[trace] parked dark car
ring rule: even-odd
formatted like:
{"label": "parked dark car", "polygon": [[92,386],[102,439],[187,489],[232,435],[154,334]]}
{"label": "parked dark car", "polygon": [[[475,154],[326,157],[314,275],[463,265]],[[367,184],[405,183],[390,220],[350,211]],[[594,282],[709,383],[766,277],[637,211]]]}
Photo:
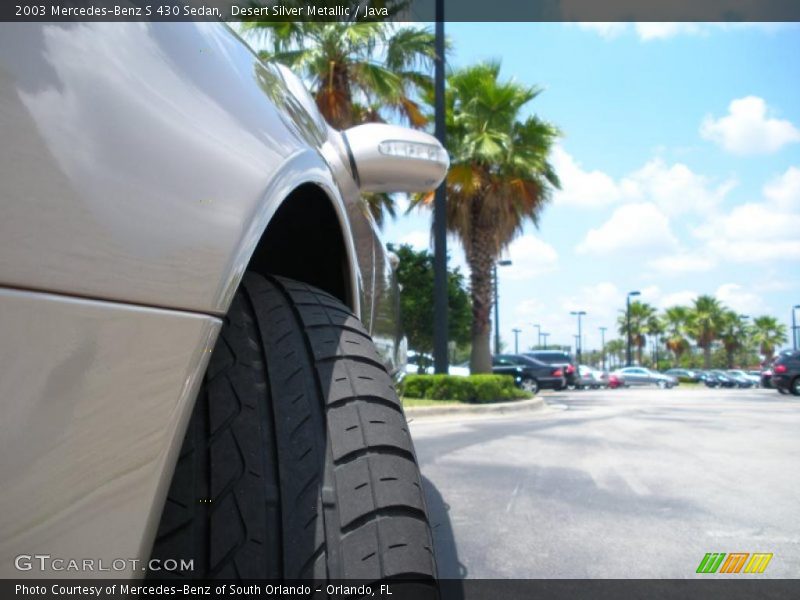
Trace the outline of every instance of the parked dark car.
{"label": "parked dark car", "polygon": [[693,370],[680,368],[672,368],[664,372],[664,374],[677,378],[679,381],[697,383],[701,381],[701,374],[698,372]]}
{"label": "parked dark car", "polygon": [[760,375],[761,379],[761,387],[766,388],[773,388],[772,382],[772,378],[773,372],[771,367],[768,367],[762,370]]}
{"label": "parked dark car", "polygon": [[551,350],[537,350],[523,353],[523,356],[535,359],[552,366],[562,368],[566,382],[566,387],[570,389],[576,388],[578,384],[578,375],[575,363],[569,353],[563,351]]}
{"label": "parked dark car", "polygon": [[721,371],[717,370],[713,370],[706,372],[711,376],[716,378],[719,387],[730,388],[740,387],[739,386],[738,382],[733,378],[727,374]]}
{"label": "parked dark car", "polygon": [[567,384],[563,368],[546,363],[524,355],[495,355],[492,360],[494,374],[508,374],[515,377],[515,381],[519,387],[535,393],[540,389],[552,389],[559,390],[564,388]]}
{"label": "parked dark car", "polygon": [[782,393],[791,393],[800,397],[800,351],[794,351],[781,353],[773,364],[772,371],[772,385]]}

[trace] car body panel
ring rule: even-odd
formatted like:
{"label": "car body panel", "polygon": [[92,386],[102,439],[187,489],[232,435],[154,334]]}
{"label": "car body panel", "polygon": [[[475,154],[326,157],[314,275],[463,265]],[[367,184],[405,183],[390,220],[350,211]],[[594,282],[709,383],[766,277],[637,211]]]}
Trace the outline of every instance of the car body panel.
{"label": "car body panel", "polygon": [[[40,293],[0,289],[0,330],[6,343],[0,344],[0,496],[0,577],[48,576],[47,572],[14,570],[14,557],[19,554],[47,554],[54,557],[144,559],[148,555],[192,404],[221,322],[212,316],[79,299]],[[142,576],[134,571],[105,573],[114,576]],[[83,571],[81,578],[104,574]],[[77,575],[58,571],[50,576]]]}
{"label": "car body panel", "polygon": [[655,385],[671,387],[679,384],[676,378],[642,367],[626,367],[614,372],[624,380],[626,386],[634,386]]}
{"label": "car body panel", "polygon": [[[0,131],[0,175],[4,196],[0,208],[0,283],[8,286],[217,314],[224,314],[262,232],[281,201],[299,184],[313,182],[325,188],[340,215],[351,255],[351,270],[359,263],[368,274],[377,259],[373,229],[360,205],[354,182],[350,184],[348,206],[338,192],[346,167],[334,163],[335,148],[322,149],[330,133],[289,90],[284,70],[261,62],[227,27],[213,23],[18,23],[0,25]],[[350,231],[361,243],[357,262]],[[361,221],[351,228],[344,219]]]}

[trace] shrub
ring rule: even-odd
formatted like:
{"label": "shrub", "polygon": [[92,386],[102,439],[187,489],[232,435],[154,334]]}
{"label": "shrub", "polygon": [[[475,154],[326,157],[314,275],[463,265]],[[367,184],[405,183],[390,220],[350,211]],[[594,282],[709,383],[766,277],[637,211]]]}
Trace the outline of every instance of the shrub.
{"label": "shrub", "polygon": [[479,403],[485,403],[532,397],[531,394],[520,389],[515,386],[513,377],[505,375],[487,375],[454,376],[450,375],[407,375],[400,384],[400,395],[411,398],[425,398],[437,400],[454,400],[462,402]]}

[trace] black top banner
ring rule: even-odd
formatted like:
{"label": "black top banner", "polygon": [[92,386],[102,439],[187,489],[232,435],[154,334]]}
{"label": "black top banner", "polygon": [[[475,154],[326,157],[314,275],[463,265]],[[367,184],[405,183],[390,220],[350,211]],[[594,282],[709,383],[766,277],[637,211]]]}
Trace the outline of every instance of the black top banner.
{"label": "black top banner", "polygon": [[443,2],[445,21],[461,22],[633,22],[684,22],[688,21],[741,22],[777,22],[800,21],[800,0],[362,0],[148,0],[3,0],[0,4],[0,21],[197,21],[212,20],[235,21],[374,21],[429,22],[435,21],[437,1]]}

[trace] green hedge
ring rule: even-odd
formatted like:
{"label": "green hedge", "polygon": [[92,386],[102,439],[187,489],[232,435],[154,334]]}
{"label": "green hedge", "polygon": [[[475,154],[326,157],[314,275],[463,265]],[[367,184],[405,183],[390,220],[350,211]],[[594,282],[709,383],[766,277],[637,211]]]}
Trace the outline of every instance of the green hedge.
{"label": "green hedge", "polygon": [[400,384],[400,394],[405,397],[412,398],[424,398],[438,400],[452,400],[471,403],[487,403],[532,397],[530,393],[515,387],[513,377],[506,375],[487,375],[454,376],[450,375],[407,375]]}

